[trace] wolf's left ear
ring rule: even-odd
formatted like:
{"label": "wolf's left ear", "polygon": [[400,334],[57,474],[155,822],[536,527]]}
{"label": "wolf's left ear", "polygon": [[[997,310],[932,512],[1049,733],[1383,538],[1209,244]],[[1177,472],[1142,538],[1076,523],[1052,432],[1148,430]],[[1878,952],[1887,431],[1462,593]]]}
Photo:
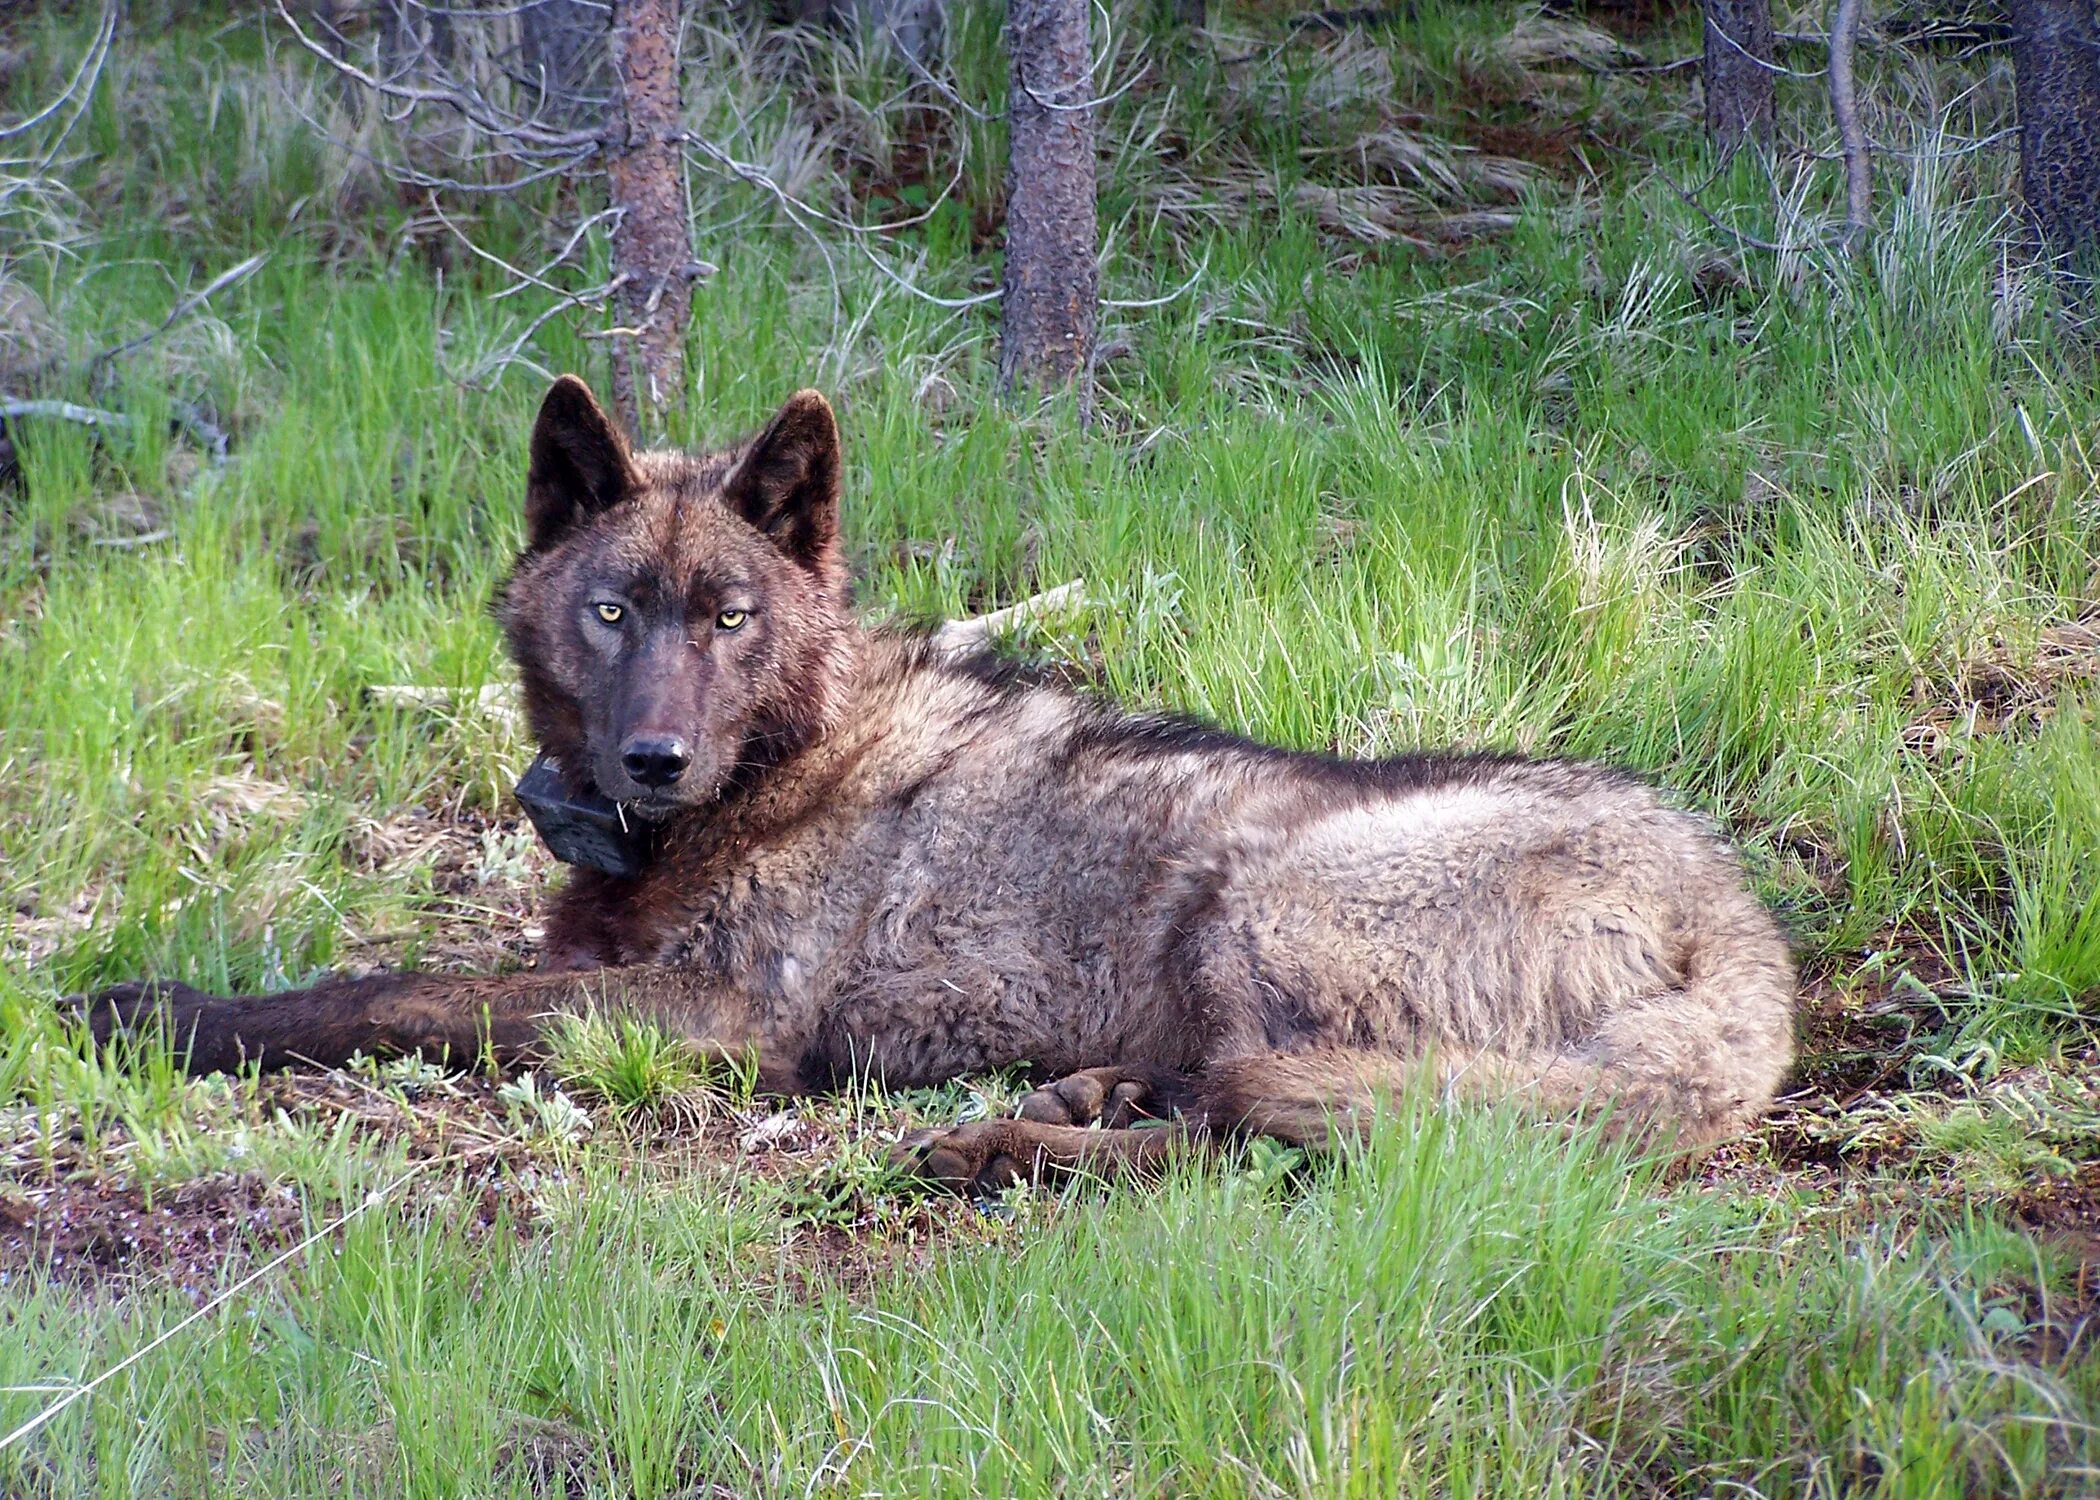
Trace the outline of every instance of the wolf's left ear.
{"label": "wolf's left ear", "polygon": [[766,428],[748,444],[723,489],[729,507],[768,537],[790,559],[805,567],[816,567],[837,544],[842,458],[839,430],[831,407],[818,391],[805,389],[790,397]]}
{"label": "wolf's left ear", "polygon": [[580,378],[563,374],[544,397],[532,436],[526,502],[528,548],[536,553],[550,547],[569,531],[632,494],[636,481],[627,441]]}

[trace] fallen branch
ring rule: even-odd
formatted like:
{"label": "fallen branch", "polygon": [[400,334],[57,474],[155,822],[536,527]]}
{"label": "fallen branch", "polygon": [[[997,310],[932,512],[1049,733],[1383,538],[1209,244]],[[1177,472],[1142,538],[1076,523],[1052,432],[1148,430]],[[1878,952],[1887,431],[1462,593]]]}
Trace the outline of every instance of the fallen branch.
{"label": "fallen branch", "polygon": [[134,419],[125,414],[58,400],[0,398],[0,419],[31,417],[68,421],[93,427],[129,427],[135,425]]}
{"label": "fallen branch", "polygon": [[195,403],[184,402],[177,405],[171,414],[171,423],[189,434],[208,455],[214,467],[223,466],[229,459],[230,441],[228,434]]}
{"label": "fallen branch", "polygon": [[1011,633],[1026,625],[1079,612],[1088,606],[1083,580],[1075,580],[985,615],[946,622],[935,631],[935,640],[947,652],[958,656],[980,648],[997,636]]}
{"label": "fallen branch", "polygon": [[372,702],[402,707],[451,712],[466,709],[518,724],[522,716],[517,687],[509,682],[460,689],[406,684],[374,685],[367,690]]}
{"label": "fallen branch", "polygon": [[[0,422],[28,417],[65,421],[100,429],[128,429],[137,426],[137,418],[125,413],[50,399],[0,398]],[[182,402],[170,413],[170,423],[174,427],[189,434],[210,457],[214,467],[224,464],[228,457],[229,439],[226,433],[194,404]]]}

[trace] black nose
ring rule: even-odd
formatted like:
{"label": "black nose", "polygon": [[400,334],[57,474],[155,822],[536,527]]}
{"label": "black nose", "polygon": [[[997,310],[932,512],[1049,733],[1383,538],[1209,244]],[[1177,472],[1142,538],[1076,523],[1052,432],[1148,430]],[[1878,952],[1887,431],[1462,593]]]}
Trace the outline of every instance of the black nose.
{"label": "black nose", "polygon": [[628,740],[622,747],[621,762],[628,776],[639,785],[650,788],[663,788],[676,783],[691,763],[691,754],[684,742],[676,738],[637,738]]}

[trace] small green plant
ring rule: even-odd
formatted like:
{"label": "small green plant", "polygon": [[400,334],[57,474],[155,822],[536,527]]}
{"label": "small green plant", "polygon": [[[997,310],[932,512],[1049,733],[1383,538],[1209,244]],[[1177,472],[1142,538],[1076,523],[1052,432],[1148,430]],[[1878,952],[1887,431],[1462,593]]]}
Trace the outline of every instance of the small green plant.
{"label": "small green plant", "polygon": [[784,1188],[784,1209],[790,1221],[839,1227],[860,1226],[884,1217],[903,1199],[916,1198],[923,1189],[908,1170],[890,1159],[890,1143],[878,1134],[849,1135],[837,1150],[823,1157],[807,1173]]}
{"label": "small green plant", "polygon": [[934,1087],[889,1091],[880,1090],[871,1080],[856,1080],[855,1087],[842,1096],[853,1103],[857,1117],[883,1117],[901,1110],[920,1125],[964,1124],[979,1120],[1012,1116],[1032,1085],[1029,1064],[1023,1063],[996,1071],[954,1080]]}
{"label": "small green plant", "polygon": [[592,1014],[561,1019],[546,1038],[550,1066],[563,1083],[606,1105],[618,1115],[749,1107],[757,1084],[755,1059],[708,1055],[647,1019],[628,1015]]}
{"label": "small green plant", "polygon": [[431,1091],[448,1091],[451,1087],[452,1072],[440,1063],[425,1058],[419,1053],[388,1059],[380,1059],[355,1052],[345,1063],[346,1071],[363,1077],[406,1100],[413,1100]]}
{"label": "small green plant", "polygon": [[514,1125],[522,1136],[544,1135],[561,1144],[574,1144],[592,1132],[594,1125],[591,1115],[559,1087],[543,1088],[534,1072],[525,1072],[497,1087],[498,1098],[509,1107]]}

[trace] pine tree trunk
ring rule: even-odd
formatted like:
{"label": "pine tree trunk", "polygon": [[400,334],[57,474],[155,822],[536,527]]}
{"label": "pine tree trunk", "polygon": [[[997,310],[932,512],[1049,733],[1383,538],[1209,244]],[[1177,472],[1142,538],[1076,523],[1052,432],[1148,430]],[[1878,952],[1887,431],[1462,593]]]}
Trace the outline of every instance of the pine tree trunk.
{"label": "pine tree trunk", "polygon": [[603,113],[604,68],[608,27],[606,9],[587,0],[541,0],[519,12],[520,41],[525,73],[541,98],[540,108],[548,119],[568,127],[585,127],[597,121]]}
{"label": "pine tree trunk", "polygon": [[2095,0],[2013,0],[2011,8],[2023,195],[2047,249],[2081,288],[2089,288],[2100,275],[2100,22],[2096,22]]}
{"label": "pine tree trunk", "polygon": [[1090,0],[1009,0],[1007,33],[1010,61],[1010,159],[1002,313],[1001,379],[1008,390],[1078,384],[1084,406],[1092,378],[1098,294],[1095,127],[1090,74]]}
{"label": "pine tree trunk", "polygon": [[1775,45],[1769,0],[1705,0],[1705,42],[1703,72],[1707,129],[1716,146],[1731,154],[1747,140],[1768,141],[1772,135],[1774,116],[1774,74],[1768,65],[1774,60]]}
{"label": "pine tree trunk", "polygon": [[683,400],[683,341],[689,319],[695,264],[683,167],[678,56],[678,0],[612,0],[610,47],[617,101],[619,136],[608,153],[609,200],[621,214],[612,236],[613,271],[621,283],[614,297],[615,316],[623,332],[613,340],[612,396],[620,418],[638,435],[657,430],[663,411]]}

